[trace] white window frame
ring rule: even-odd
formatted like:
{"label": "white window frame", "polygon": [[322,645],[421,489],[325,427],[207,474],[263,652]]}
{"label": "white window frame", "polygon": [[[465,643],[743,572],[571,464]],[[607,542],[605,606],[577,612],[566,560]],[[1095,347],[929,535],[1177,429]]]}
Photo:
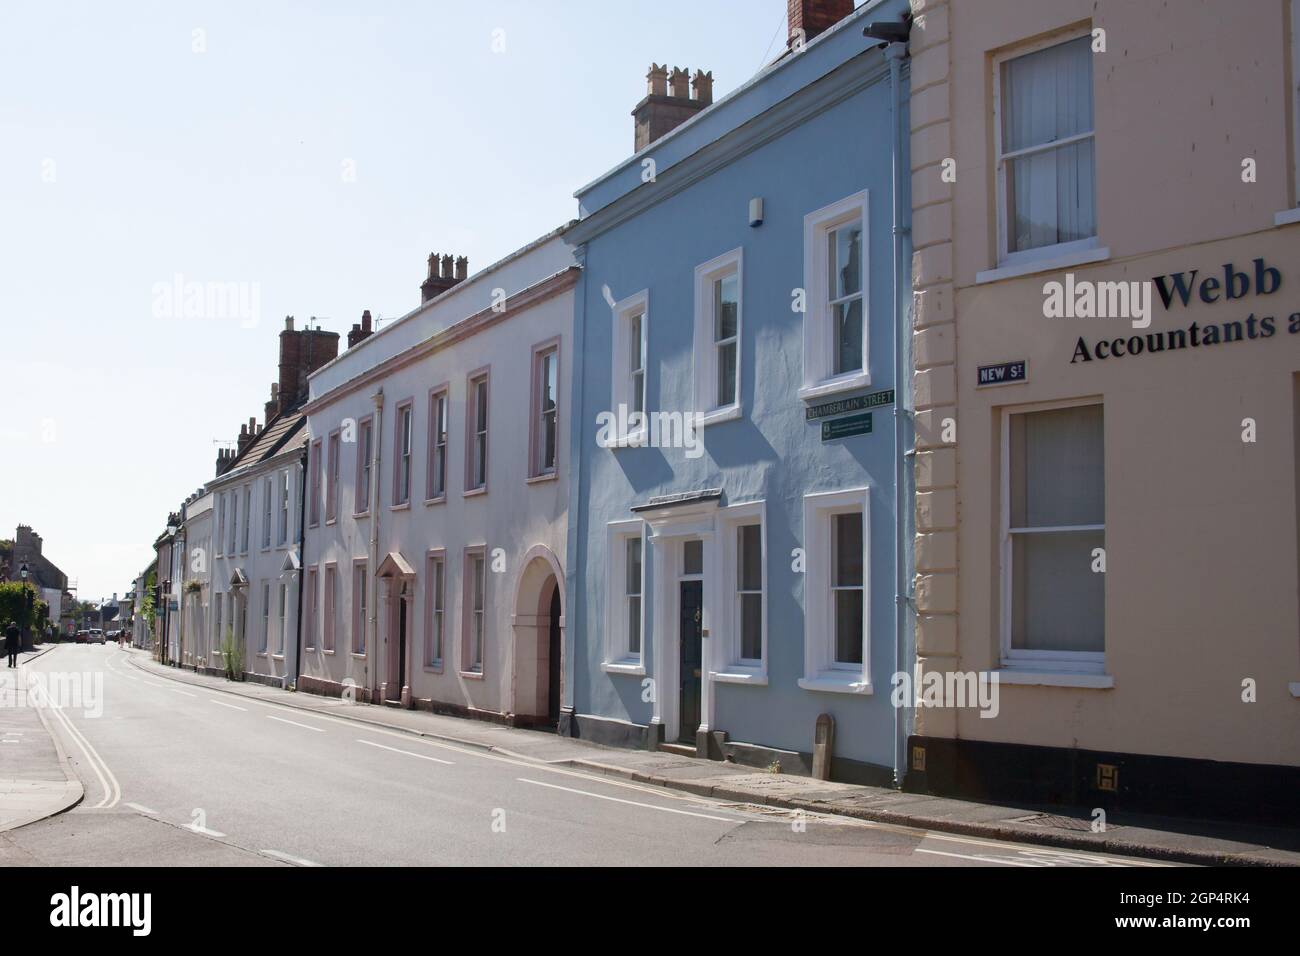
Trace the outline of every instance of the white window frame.
{"label": "white window frame", "polygon": [[[529,478],[549,478],[558,474],[560,454],[560,339],[556,337],[532,347],[532,367],[530,415],[530,464],[528,474]],[[546,380],[545,369],[548,359],[554,369],[555,383],[554,405],[549,412],[545,411],[543,398]],[[548,466],[544,460],[547,417],[553,417],[555,438],[554,447],[555,460]]]}
{"label": "white window frame", "polygon": [[220,557],[224,555],[225,541],[226,513],[227,509],[226,504],[226,495],[223,493],[217,495],[216,505],[217,519],[217,528],[215,556]]}
{"label": "white window frame", "polygon": [[[460,671],[462,675],[474,678],[482,678],[486,672],[487,645],[489,636],[489,622],[488,613],[489,601],[488,586],[490,575],[486,545],[466,547],[463,555],[462,574],[462,656]],[[482,591],[481,596],[475,594],[474,562],[482,563],[481,583]],[[474,660],[474,631],[475,615],[479,615],[480,628],[477,661]],[[475,608],[476,599],[481,601],[481,608]]]}
{"label": "white window frame", "polygon": [[429,457],[426,479],[426,503],[446,501],[449,472],[448,462],[450,411],[450,383],[444,383],[429,391],[429,428],[428,445]]}
{"label": "white window frame", "polygon": [[[611,400],[610,410],[614,416],[616,425],[612,435],[614,447],[637,446],[643,444],[648,434],[648,334],[650,316],[649,293],[648,288],[615,303],[613,308]],[[630,327],[632,318],[640,313],[640,354],[641,358],[640,383],[642,414],[638,422],[633,425],[634,406],[634,388],[630,358],[632,340]],[[626,420],[620,413],[620,406],[626,406],[627,412]]]}
{"label": "white window frame", "polygon": [[269,652],[270,606],[271,585],[269,580],[263,579],[261,583],[262,624],[259,636],[259,656],[264,656]]}
{"label": "white window frame", "polygon": [[338,567],[336,562],[327,562],[324,566],[323,580],[324,584],[322,624],[322,652],[329,654],[336,653],[339,604]]}
{"label": "white window frame", "polygon": [[[817,691],[871,694],[873,690],[871,678],[871,621],[872,605],[870,491],[868,486],[840,491],[805,495],[803,512],[805,546],[804,603],[805,674],[797,683],[802,689]],[[834,660],[834,618],[832,580],[832,517],[836,515],[860,510],[863,516],[863,660],[861,666],[836,664]]]}
{"label": "white window frame", "polygon": [[[426,554],[426,603],[424,653],[424,669],[440,672],[444,669],[447,650],[447,615],[446,600],[447,565],[445,549],[433,549]],[[434,644],[433,636],[438,633],[437,654],[433,655]]]}
{"label": "white window frame", "polygon": [[[490,418],[492,405],[490,368],[485,367],[472,371],[467,377],[466,414],[466,467],[464,496],[486,493],[489,484],[491,422]],[[483,431],[478,431],[478,420],[481,405],[487,409],[483,417]],[[481,459],[482,480],[478,481],[478,465]],[[481,401],[479,394],[480,384],[483,390]]]}
{"label": "white window frame", "polygon": [[[704,416],[700,424],[707,425],[738,418],[742,416],[743,318],[744,283],[743,266],[743,248],[738,247],[695,267],[695,302],[694,367],[695,409]],[[718,360],[719,342],[715,339],[714,284],[734,274],[737,280],[737,313],[735,338],[729,341],[735,346],[736,361],[735,388],[731,403],[720,404],[716,401],[718,388]]]}
{"label": "white window frame", "polygon": [[278,585],[278,621],[276,650],[274,656],[278,658],[283,658],[285,653],[285,641],[287,625],[288,599],[288,587],[286,582],[281,580]]}
{"label": "white window frame", "polygon": [[249,553],[252,497],[252,482],[244,485],[242,490],[243,506],[243,520],[240,541],[241,546],[240,553],[245,555]]}
{"label": "white window frame", "polygon": [[[1089,139],[1094,141],[1094,170],[1096,166],[1096,111],[1094,71],[1094,113],[1091,131],[1053,142],[1023,149],[1008,155],[1002,149],[1002,67],[1012,60],[1090,35],[1092,27],[1086,26],[1046,37],[1005,51],[995,56],[992,63],[993,124],[998,236],[997,269],[978,274],[977,280],[988,280],[1018,274],[1017,270],[1038,266],[1051,267],[1080,264],[1105,258],[1110,254],[1100,247],[1099,235],[1027,250],[1013,251],[1009,249],[1010,226],[1007,219],[1006,161]],[[1094,223],[1099,227],[1096,203],[1096,186],[1094,182]]]}
{"label": "white window frame", "polygon": [[[1011,416],[1075,407],[1096,405],[1102,407],[1104,423],[1105,402],[1096,398],[1082,398],[1061,401],[1036,403],[1003,408],[1001,414],[999,550],[1000,598],[1000,663],[1003,674],[1014,675],[1016,671],[1043,674],[1086,675],[1106,678],[1105,652],[1012,649],[1013,566],[1013,536],[1018,530],[1011,527]],[[1055,531],[1105,531],[1105,522],[1099,525],[1068,526],[1049,529]],[[1109,686],[1109,677],[1094,686]]]}
{"label": "white window frame", "polygon": [[391,508],[395,510],[409,506],[411,497],[413,473],[414,429],[414,399],[406,399],[396,406],[395,421],[393,503]]}
{"label": "white window frame", "polygon": [[[871,296],[869,190],[862,190],[806,215],[804,219],[804,305],[803,343],[804,353],[803,384],[798,393],[800,399],[809,400],[866,387],[871,384],[870,364],[870,300]],[[861,220],[863,233],[861,270],[862,280],[862,370],[834,375],[833,311],[829,306],[826,239],[829,233],[855,220]]]}
{"label": "white window frame", "polygon": [[317,646],[317,629],[320,619],[320,580],[319,569],[315,566],[304,569],[304,581],[307,592],[304,599],[304,605],[306,613],[306,620],[303,627],[304,639],[304,650],[315,650]]}
{"label": "white window frame", "polygon": [[369,612],[369,583],[368,562],[364,560],[354,560],[352,567],[352,619],[350,653],[355,657],[365,657],[367,648],[367,620]]}
{"label": "white window frame", "polygon": [[[724,682],[766,684],[768,653],[768,545],[765,500],[728,506],[718,511],[718,520],[720,541],[718,578],[719,596],[719,633],[723,641],[721,662],[724,669],[710,675],[712,679]],[[738,530],[743,526],[756,524],[760,527],[761,611],[761,656],[757,659],[744,658],[742,645],[739,580],[739,560]]]}
{"label": "white window frame", "polygon": [[261,549],[265,551],[271,549],[272,539],[272,526],[274,511],[274,483],[273,476],[269,475],[262,480],[264,505]]}
{"label": "white window frame", "polygon": [[290,527],[291,487],[289,470],[284,469],[279,472],[279,490],[280,508],[277,538],[277,547],[283,547],[287,545]]}
{"label": "white window frame", "polygon": [[[609,673],[620,673],[641,676],[645,675],[646,629],[646,609],[649,597],[646,592],[647,567],[649,556],[644,521],[637,519],[610,522],[607,526],[608,550],[606,592],[606,642],[602,671]],[[634,539],[641,541],[640,616],[640,650],[634,653],[630,650],[626,608],[627,542]]]}

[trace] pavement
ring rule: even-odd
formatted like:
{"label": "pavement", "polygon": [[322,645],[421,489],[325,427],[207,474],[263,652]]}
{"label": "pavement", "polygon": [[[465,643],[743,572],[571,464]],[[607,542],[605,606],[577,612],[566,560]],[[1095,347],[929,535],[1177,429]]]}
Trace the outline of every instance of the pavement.
{"label": "pavement", "polygon": [[0,833],[37,822],[73,807],[83,799],[84,788],[71,766],[58,736],[52,732],[45,708],[29,706],[25,673],[28,664],[54,649],[55,644],[44,644],[20,654],[16,670],[0,665]]}
{"label": "pavement", "polygon": [[836,818],[918,833],[951,834],[977,841],[1004,842],[1175,863],[1209,865],[1300,866],[1300,832],[1290,829],[1162,817],[1113,814],[1103,832],[1093,832],[1087,812],[1051,807],[993,805],[752,770],[737,765],[668,753],[620,749],[482,721],[362,704],[248,683],[237,683],[157,664],[145,651],[119,651],[132,668],[149,676],[220,693],[225,699],[240,698],[344,721],[515,760],[633,783],[645,788],[681,792],[725,806],[808,814],[819,820]]}

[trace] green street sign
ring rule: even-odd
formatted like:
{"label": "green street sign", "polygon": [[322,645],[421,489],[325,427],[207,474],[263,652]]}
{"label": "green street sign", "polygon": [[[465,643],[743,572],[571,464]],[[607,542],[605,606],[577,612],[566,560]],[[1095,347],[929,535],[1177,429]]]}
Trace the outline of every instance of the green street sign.
{"label": "green street sign", "polygon": [[821,425],[821,440],[825,442],[853,436],[872,433],[872,413],[868,413],[824,421]]}
{"label": "green street sign", "polygon": [[810,406],[805,409],[806,421],[854,411],[860,411],[894,403],[894,389],[887,389],[849,398]]}

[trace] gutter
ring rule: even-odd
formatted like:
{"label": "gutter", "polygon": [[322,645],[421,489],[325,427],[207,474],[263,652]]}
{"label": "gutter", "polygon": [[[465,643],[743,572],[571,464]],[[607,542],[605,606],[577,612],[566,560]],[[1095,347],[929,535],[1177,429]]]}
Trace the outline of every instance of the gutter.
{"label": "gutter", "polygon": [[[910,210],[903,205],[904,192],[910,181],[903,151],[903,115],[902,68],[908,54],[906,42],[892,42],[884,49],[890,72],[892,132],[891,158],[893,202],[893,292],[895,339],[893,352],[895,393],[894,418],[895,472],[895,614],[896,624],[895,669],[900,671],[910,659],[908,634],[914,620],[914,600],[911,592],[910,505],[912,497],[910,470],[915,456],[913,444],[913,414],[908,376],[911,362],[910,311],[904,297],[910,286],[906,272],[911,251]],[[906,742],[913,704],[910,700],[894,708],[894,786],[901,789],[906,768]]]}

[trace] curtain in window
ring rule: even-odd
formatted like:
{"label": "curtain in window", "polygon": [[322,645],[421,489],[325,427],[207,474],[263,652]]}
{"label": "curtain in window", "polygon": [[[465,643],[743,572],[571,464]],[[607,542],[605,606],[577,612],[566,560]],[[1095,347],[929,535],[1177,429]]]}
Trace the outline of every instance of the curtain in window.
{"label": "curtain in window", "polygon": [[1096,234],[1094,190],[1094,146],[1091,138],[1054,148],[1049,144],[1093,131],[1092,69],[1090,39],[1086,36],[1008,61],[1003,68],[1002,103],[1002,152],[1006,154],[1040,147],[1036,151],[1006,161],[1009,247],[1012,252],[1088,238]]}

